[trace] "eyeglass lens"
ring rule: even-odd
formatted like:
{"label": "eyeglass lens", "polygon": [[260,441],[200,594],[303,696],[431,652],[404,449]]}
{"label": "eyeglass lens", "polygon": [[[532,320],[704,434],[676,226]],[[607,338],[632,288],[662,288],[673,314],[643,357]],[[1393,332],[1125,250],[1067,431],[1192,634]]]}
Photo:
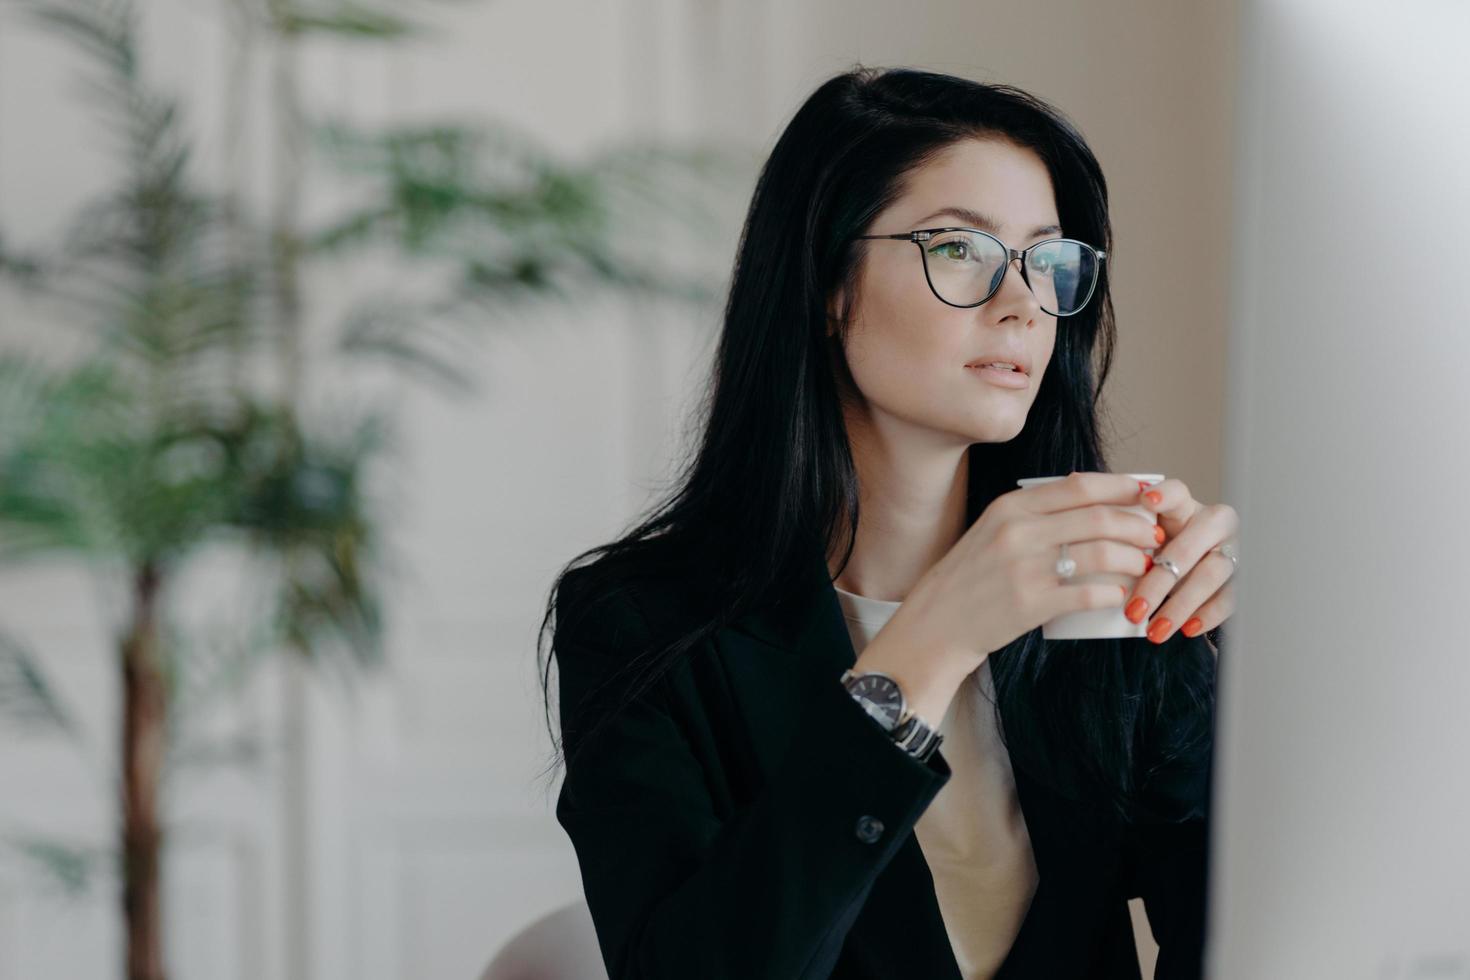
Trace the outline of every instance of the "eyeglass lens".
{"label": "eyeglass lens", "polygon": [[[998,288],[1007,268],[1007,254],[997,240],[972,232],[955,231],[938,233],[930,240],[919,243],[924,252],[926,271],[933,289],[946,302],[960,306],[976,305]],[[1070,315],[1079,311],[1088,300],[1096,277],[1098,262],[1094,252],[1080,243],[1058,240],[1042,243],[1028,254],[1026,272],[1030,287],[1044,311],[1051,315]]]}

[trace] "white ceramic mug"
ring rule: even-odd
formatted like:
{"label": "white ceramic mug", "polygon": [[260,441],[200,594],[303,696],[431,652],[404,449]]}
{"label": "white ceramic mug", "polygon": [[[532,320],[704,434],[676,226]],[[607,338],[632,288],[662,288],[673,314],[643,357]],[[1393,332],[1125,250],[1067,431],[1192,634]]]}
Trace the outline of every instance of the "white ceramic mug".
{"label": "white ceramic mug", "polygon": [[[1081,610],[1057,616],[1041,625],[1043,639],[1073,639],[1146,637],[1149,622],[1146,616],[1142,623],[1134,624],[1124,614],[1125,604],[1121,603],[1116,607]],[[1121,585],[1131,593],[1139,577],[1118,573],[1102,572],[1090,574],[1077,574],[1069,581],[1073,584],[1098,583]],[[1065,475],[1018,479],[1017,484],[1024,488],[1065,479]],[[1130,473],[1128,475],[1140,483],[1153,487],[1164,480],[1164,474]],[[1149,519],[1151,523],[1157,523],[1157,514],[1141,504],[1132,506],[1118,505],[1119,509],[1137,513]],[[1149,547],[1146,551],[1151,557],[1155,550]],[[1055,557],[1060,558],[1059,546]]]}

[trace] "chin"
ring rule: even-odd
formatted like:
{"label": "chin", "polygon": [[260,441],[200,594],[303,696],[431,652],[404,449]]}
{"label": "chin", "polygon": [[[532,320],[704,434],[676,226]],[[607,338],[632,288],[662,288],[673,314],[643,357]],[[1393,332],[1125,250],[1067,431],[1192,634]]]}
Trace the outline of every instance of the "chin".
{"label": "chin", "polygon": [[1012,441],[1022,432],[1025,426],[1026,417],[1023,413],[1013,421],[993,417],[968,429],[963,435],[972,443],[1002,443]]}

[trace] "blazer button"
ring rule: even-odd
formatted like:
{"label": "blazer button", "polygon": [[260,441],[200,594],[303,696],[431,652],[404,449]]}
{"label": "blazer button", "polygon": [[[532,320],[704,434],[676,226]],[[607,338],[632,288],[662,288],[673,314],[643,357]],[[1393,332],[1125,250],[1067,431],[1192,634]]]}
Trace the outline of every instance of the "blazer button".
{"label": "blazer button", "polygon": [[857,822],[855,832],[858,839],[865,843],[874,843],[879,840],[884,830],[884,825],[881,820],[869,815],[862,815]]}

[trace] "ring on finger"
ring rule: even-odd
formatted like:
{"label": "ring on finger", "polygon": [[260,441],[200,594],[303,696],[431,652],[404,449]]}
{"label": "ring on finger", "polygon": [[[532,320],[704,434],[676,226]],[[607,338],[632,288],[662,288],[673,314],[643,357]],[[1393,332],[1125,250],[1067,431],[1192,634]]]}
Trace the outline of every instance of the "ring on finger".
{"label": "ring on finger", "polygon": [[1155,557],[1152,562],[1156,566],[1163,567],[1176,577],[1176,581],[1182,578],[1182,571],[1177,563],[1170,559]]}
{"label": "ring on finger", "polygon": [[1065,584],[1066,580],[1072,578],[1076,571],[1076,562],[1068,555],[1068,542],[1062,542],[1060,548],[1060,556],[1056,562],[1054,570],[1058,577],[1060,584]]}

